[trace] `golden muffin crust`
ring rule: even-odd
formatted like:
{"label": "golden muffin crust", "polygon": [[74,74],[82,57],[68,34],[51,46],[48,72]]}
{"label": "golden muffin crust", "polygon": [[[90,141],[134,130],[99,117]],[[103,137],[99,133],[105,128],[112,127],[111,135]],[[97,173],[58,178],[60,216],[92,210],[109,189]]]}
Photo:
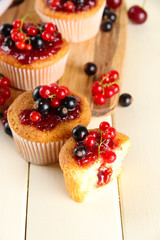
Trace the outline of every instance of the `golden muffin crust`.
{"label": "golden muffin crust", "polygon": [[66,12],[54,11],[49,8],[47,3],[43,0],[36,0],[35,4],[35,8],[43,14],[49,17],[57,19],[71,20],[74,19],[76,20],[90,17],[90,16],[95,14],[103,5],[105,1],[106,0],[97,0],[97,4],[93,7],[90,9],[86,11],[82,11],[78,13],[70,13]]}
{"label": "golden muffin crust", "polygon": [[69,46],[68,42],[64,39],[63,40],[63,44],[62,42],[61,48],[57,53],[45,59],[37,60],[29,64],[23,64],[18,61],[15,57],[11,55],[7,55],[7,54],[0,50],[0,61],[2,61],[6,63],[14,66],[15,67],[26,69],[39,69],[47,67],[54,64],[55,63],[62,59],[69,51]]}
{"label": "golden muffin crust", "polygon": [[28,108],[33,108],[34,103],[35,103],[32,96],[33,90],[31,90],[24,93],[17,98],[11,105],[8,110],[8,118],[11,129],[17,134],[23,138],[28,140],[28,141],[45,143],[50,142],[56,141],[62,139],[68,139],[72,134],[72,129],[76,126],[80,124],[82,124],[86,127],[88,125],[91,119],[91,112],[87,101],[85,97],[77,92],[72,91],[69,93],[78,96],[81,100],[81,112],[79,118],[60,123],[56,126],[53,130],[44,132],[37,129],[36,127],[32,126],[24,125],[20,123],[20,113],[24,110]]}

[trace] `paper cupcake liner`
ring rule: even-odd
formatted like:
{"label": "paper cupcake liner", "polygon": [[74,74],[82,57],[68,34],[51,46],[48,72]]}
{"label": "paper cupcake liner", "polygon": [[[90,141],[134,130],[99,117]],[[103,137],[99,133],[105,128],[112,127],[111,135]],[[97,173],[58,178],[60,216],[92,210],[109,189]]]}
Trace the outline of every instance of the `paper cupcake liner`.
{"label": "paper cupcake liner", "polygon": [[2,61],[0,61],[1,65],[2,73],[4,75],[9,79],[10,79],[10,86],[23,90],[30,90],[36,88],[37,86],[44,85],[48,85],[56,81],[61,78],[64,72],[67,59],[69,53],[67,53],[64,57],[57,62],[50,66],[44,68],[38,69],[26,69],[15,67],[12,65],[5,63]]}
{"label": "paper cupcake liner", "polygon": [[88,18],[64,20],[65,19],[57,19],[46,16],[43,14],[35,7],[35,9],[42,20],[44,22],[52,22],[52,23],[57,25],[58,29],[62,34],[65,39],[70,42],[78,42],[85,41],[93,37],[98,33],[102,17],[103,12],[105,5],[105,1],[103,5],[95,14],[94,14],[88,17]]}
{"label": "paper cupcake liner", "polygon": [[18,135],[11,129],[13,136],[15,142],[17,146],[19,152],[22,157],[23,158],[27,161],[34,164],[41,165],[46,165],[54,163],[58,161],[59,157],[59,153],[62,147],[66,141],[68,139],[65,139],[53,142],[45,143],[38,143],[29,141],[23,138]]}

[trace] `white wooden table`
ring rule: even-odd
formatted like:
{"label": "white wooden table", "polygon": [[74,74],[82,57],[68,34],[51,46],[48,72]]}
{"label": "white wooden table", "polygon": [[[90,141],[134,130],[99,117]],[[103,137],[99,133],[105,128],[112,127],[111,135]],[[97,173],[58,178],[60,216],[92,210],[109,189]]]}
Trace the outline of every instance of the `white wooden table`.
{"label": "white wooden table", "polygon": [[[124,162],[124,168],[119,179],[110,184],[106,189],[89,202],[81,204],[75,203],[69,196],[65,188],[62,173],[58,165],[43,167],[36,166],[26,163],[19,155],[12,139],[3,132],[2,125],[0,129],[0,228],[0,240],[52,240],[97,240],[101,239],[116,240],[160,240],[160,156],[159,152],[160,120],[160,79],[159,75],[160,65],[160,0],[153,0],[146,3],[146,7],[149,16],[147,22],[140,26],[129,23],[128,30],[128,41],[124,73],[123,84],[121,92],[128,92],[133,96],[134,100],[133,104],[127,108],[117,107],[114,115],[108,118],[118,130],[125,133],[131,137],[132,147]],[[97,127],[99,123],[106,118],[93,118],[89,127]],[[128,0],[128,7],[136,3],[141,4],[142,1]]]}

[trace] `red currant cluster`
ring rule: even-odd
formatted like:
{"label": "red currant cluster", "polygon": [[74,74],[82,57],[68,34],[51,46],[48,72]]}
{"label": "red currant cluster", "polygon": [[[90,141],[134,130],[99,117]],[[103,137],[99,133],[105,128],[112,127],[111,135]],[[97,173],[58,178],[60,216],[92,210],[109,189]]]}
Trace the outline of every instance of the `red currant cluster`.
{"label": "red currant cluster", "polygon": [[119,77],[119,73],[117,71],[113,70],[112,70],[107,74],[102,74],[100,78],[100,81],[97,81],[92,84],[92,94],[94,97],[94,102],[101,105],[105,104],[107,98],[111,98],[111,97],[119,92],[119,85],[117,84]]}
{"label": "red currant cluster", "polygon": [[10,97],[11,93],[9,89],[8,88],[10,83],[8,79],[2,75],[0,73],[0,106],[4,105],[7,99]]}
{"label": "red currant cluster", "polygon": [[55,10],[60,11],[64,11],[71,12],[80,11],[84,9],[82,8],[86,5],[88,5],[88,7],[94,6],[96,1],[92,0],[92,2],[83,0],[69,0],[65,1],[61,0],[51,0],[49,4],[50,4],[51,8],[53,8]]}

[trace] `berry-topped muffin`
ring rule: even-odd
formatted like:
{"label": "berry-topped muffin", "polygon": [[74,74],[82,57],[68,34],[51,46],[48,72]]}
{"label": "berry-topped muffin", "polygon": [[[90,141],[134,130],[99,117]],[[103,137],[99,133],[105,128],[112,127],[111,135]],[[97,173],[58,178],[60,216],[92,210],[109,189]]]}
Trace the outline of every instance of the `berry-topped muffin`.
{"label": "berry-topped muffin", "polygon": [[72,136],[63,146],[60,153],[59,158],[60,165],[63,171],[66,187],[69,193],[74,200],[78,202],[82,202],[92,195],[100,189],[105,186],[119,175],[121,170],[122,164],[122,160],[127,153],[130,147],[130,142],[129,137],[121,133],[116,132],[114,128],[110,126],[108,122],[102,122],[99,127],[100,128],[88,131],[86,127],[81,125],[78,126],[73,129]]}
{"label": "berry-topped muffin", "polygon": [[58,155],[61,148],[64,143],[72,134],[72,129],[79,124],[84,124],[86,127],[89,123],[91,118],[91,112],[85,97],[78,93],[71,91],[65,86],[57,87],[59,86],[54,83],[49,86],[46,85],[37,87],[33,90],[28,91],[19,96],[11,105],[8,110],[8,119],[11,130],[15,141],[19,151],[23,158],[28,161],[37,164],[45,165],[46,164],[53,163],[58,160]]}
{"label": "berry-topped muffin", "polygon": [[24,19],[14,21],[13,24],[6,23],[0,26],[0,61],[2,69],[3,74],[10,79],[10,84],[14,87],[23,90],[31,90],[37,86],[42,85],[49,84],[58,80],[63,74],[68,55],[69,50],[69,46],[65,39],[63,39],[55,24],[49,23],[41,23],[37,24],[33,23],[26,23],[25,20],[27,18],[22,18]]}
{"label": "berry-topped muffin", "polygon": [[62,34],[66,39],[67,41],[72,42],[79,42],[87,40],[94,36],[98,33],[102,16],[106,1],[104,0],[47,0],[36,0],[35,7],[37,12],[43,21],[48,22],[52,22],[57,25],[60,30]]}

